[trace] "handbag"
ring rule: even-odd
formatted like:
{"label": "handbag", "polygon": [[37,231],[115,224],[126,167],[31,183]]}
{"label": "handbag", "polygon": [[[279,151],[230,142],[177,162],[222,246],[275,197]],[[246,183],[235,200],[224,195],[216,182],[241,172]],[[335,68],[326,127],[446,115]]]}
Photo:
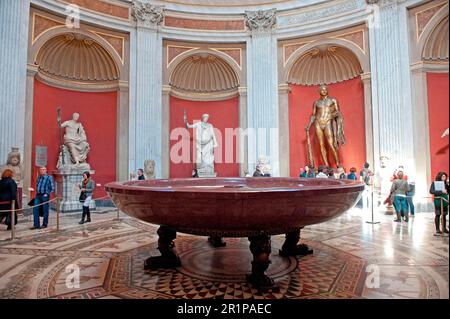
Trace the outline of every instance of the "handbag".
{"label": "handbag", "polygon": [[81,192],[79,197],[79,201],[80,203],[84,203],[87,197],[86,192]]}
{"label": "handbag", "polygon": [[33,198],[28,202],[28,206],[32,207],[35,206],[35,198]]}
{"label": "handbag", "polygon": [[[43,205],[40,205],[38,208],[40,218],[41,217],[45,216],[44,215],[44,209]],[[32,207],[36,206],[36,198],[32,198],[28,203],[28,206]]]}

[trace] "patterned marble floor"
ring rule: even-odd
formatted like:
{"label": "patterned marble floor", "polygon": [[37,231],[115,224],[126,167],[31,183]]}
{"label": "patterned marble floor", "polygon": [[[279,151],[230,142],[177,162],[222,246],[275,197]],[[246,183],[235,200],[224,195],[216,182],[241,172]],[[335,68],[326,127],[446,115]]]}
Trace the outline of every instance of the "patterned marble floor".
{"label": "patterned marble floor", "polygon": [[[420,213],[408,223],[393,223],[392,216],[382,212],[376,213],[375,218],[382,223],[375,225],[366,224],[371,214],[355,208],[338,218],[329,222],[305,228],[302,232],[303,241],[314,249],[314,254],[299,258],[283,258],[277,255],[285,236],[272,236],[272,259],[268,274],[274,278],[280,291],[260,293],[245,282],[245,274],[250,271],[251,257],[248,240],[244,238],[229,238],[226,247],[213,249],[204,237],[179,234],[176,240],[176,249],[181,258],[182,266],[174,270],[143,271],[143,261],[151,255],[157,255],[157,245],[156,226],[140,222],[124,215],[118,221],[114,212],[93,215],[94,222],[81,226],[77,224],[78,216],[68,215],[61,218],[61,230],[57,232],[53,223],[47,230],[29,231],[30,222],[25,219],[18,225],[17,237],[14,241],[8,240],[10,233],[1,229],[0,234],[0,298],[184,298],[189,299],[208,298],[241,299],[318,298],[449,298],[449,238],[433,236],[433,213]],[[80,270],[79,287],[67,286],[67,281],[73,273],[74,265]]]}

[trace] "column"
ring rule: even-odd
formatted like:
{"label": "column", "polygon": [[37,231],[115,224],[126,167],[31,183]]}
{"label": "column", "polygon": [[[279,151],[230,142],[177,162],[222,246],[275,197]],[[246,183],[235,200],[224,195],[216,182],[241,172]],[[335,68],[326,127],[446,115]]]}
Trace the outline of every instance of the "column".
{"label": "column", "polygon": [[415,142],[414,152],[417,172],[416,179],[420,182],[416,183],[416,193],[427,197],[429,189],[428,186],[434,178],[431,174],[430,139],[429,128],[428,101],[426,71],[424,68],[422,63],[411,66],[412,78],[411,78],[413,90],[413,105],[412,103],[414,129],[412,134]]}
{"label": "column", "polygon": [[289,123],[289,94],[291,90],[288,84],[279,84],[278,89],[279,116],[279,143],[280,165],[280,177],[290,177],[290,146]]}
{"label": "column", "polygon": [[[247,87],[238,87],[239,97],[239,127],[244,130],[247,128]],[[246,139],[243,139],[238,142],[239,144],[237,150],[240,150],[240,167],[239,171],[241,176],[245,176],[243,171],[246,171],[252,174],[252,168],[248,164],[248,147]]]}
{"label": "column", "polygon": [[[24,174],[22,174],[23,178],[23,194],[29,196],[29,192],[28,190],[31,186],[34,187],[31,183],[32,176],[31,175],[33,165],[32,160],[32,155],[33,151],[32,144],[32,125],[26,125],[24,131],[24,135],[23,156],[22,161]],[[35,77],[38,72],[38,66],[31,64],[27,64],[26,91],[25,115],[24,122],[27,123],[32,123],[33,119],[34,99],[34,91]]]}
{"label": "column", "polygon": [[254,130],[254,138],[248,137],[248,155],[249,169],[253,170],[259,157],[264,156],[269,160],[272,168],[272,176],[280,176],[279,165],[278,102],[277,71],[277,42],[271,31],[275,28],[276,22],[276,14],[274,9],[263,11],[247,11],[245,14],[246,24],[248,29],[251,33],[251,37],[247,44],[248,95],[247,99],[248,103],[248,110],[247,117],[249,130]]}
{"label": "column", "polygon": [[5,163],[7,159],[7,155],[13,146],[18,146],[23,155],[24,148],[25,112],[26,89],[27,77],[27,60],[28,32],[29,14],[30,4],[29,0],[1,0],[0,5],[0,72],[1,76],[0,89],[0,108],[1,112],[0,121],[0,134],[1,138],[0,149],[0,163]]}
{"label": "column", "polygon": [[135,38],[136,44],[132,53],[132,59],[134,59],[132,74],[135,78],[134,105],[134,114],[130,115],[130,170],[136,171],[139,168],[143,168],[145,160],[155,160],[155,177],[160,178],[162,174],[162,38],[158,30],[159,26],[164,19],[163,6],[155,6],[135,0],[132,5],[132,10],[133,16],[137,22],[137,28]]}
{"label": "column", "polygon": [[374,166],[374,155],[373,132],[373,119],[372,100],[371,91],[372,93],[371,78],[371,73],[365,73],[361,75],[361,79],[363,83],[364,95],[365,124],[365,131],[366,141],[365,139],[366,147],[366,160],[370,165],[373,170]]}
{"label": "column", "polygon": [[370,57],[372,77],[372,100],[374,136],[374,152],[375,170],[380,166],[379,155],[386,155],[390,157],[393,166],[403,165],[408,170],[407,174],[413,178],[415,174],[414,148],[412,119],[411,96],[409,65],[409,48],[407,32],[407,11],[403,0],[382,0],[373,5],[375,19],[369,26]]}
{"label": "column", "polygon": [[409,76],[408,36],[403,36],[406,31],[406,9],[400,6],[397,0],[382,0],[377,4],[378,20],[369,30],[370,41],[373,97],[372,97],[374,116],[377,120],[378,126],[374,121],[374,127],[377,127],[375,147],[375,162],[379,164],[379,155],[388,155],[395,165],[406,165],[407,161],[413,159],[412,122]]}
{"label": "column", "polygon": [[116,163],[116,176],[119,181],[125,181],[129,179],[128,164],[127,165],[128,157],[128,142],[127,142],[129,131],[129,83],[124,81],[120,81],[119,85],[118,96],[118,107],[117,112],[118,126],[116,140],[117,140]]}
{"label": "column", "polygon": [[162,145],[162,178],[170,178],[170,138],[169,140],[170,134],[170,99],[171,85],[163,85],[162,94],[162,138],[163,136]]}

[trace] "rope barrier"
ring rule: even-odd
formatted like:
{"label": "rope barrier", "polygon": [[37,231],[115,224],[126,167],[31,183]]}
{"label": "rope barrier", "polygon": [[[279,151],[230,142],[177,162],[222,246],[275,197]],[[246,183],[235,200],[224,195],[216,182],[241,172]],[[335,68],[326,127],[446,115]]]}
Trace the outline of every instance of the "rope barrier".
{"label": "rope barrier", "polygon": [[[56,197],[48,201],[36,205],[25,207],[27,208],[16,209],[14,210],[15,212],[28,210],[33,208],[33,210],[35,206],[36,207],[42,206],[55,201],[58,199],[63,199],[59,197]],[[95,201],[100,200],[107,199],[110,197],[108,196],[104,196],[104,197],[93,199],[91,200]],[[11,210],[0,210],[0,213],[4,213],[3,212],[7,213],[13,211]]]}
{"label": "rope barrier", "polygon": [[[36,205],[30,206],[26,208],[16,209],[14,209],[15,212],[27,210],[31,208],[38,207],[49,203],[57,200],[60,197],[56,197],[46,202],[41,203]],[[13,210],[0,210],[0,213],[6,212],[10,212]]]}
{"label": "rope barrier", "polygon": [[[56,201],[56,231],[60,231],[60,202],[62,198],[58,196],[54,198],[45,202],[25,208],[19,209],[15,209],[15,200],[11,200],[11,209],[9,210],[0,210],[0,213],[10,213],[11,215],[10,219],[11,221],[11,240],[15,240],[15,225],[16,219],[15,221],[15,216],[18,211],[24,211],[32,208],[34,210],[35,207],[37,207],[45,205],[50,203]],[[95,201],[100,200],[108,199],[111,197],[107,196],[106,196],[98,198],[94,199],[91,199]],[[120,213],[118,209],[117,212],[117,220],[120,220]]]}

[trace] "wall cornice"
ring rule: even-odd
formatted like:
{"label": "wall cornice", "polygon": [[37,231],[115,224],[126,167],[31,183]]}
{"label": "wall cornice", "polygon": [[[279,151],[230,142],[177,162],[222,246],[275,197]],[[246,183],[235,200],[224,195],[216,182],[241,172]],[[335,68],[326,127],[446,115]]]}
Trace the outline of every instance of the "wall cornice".
{"label": "wall cornice", "polygon": [[278,21],[279,28],[297,26],[314,23],[339,16],[344,16],[357,11],[365,10],[367,6],[365,0],[344,0],[342,1],[335,1],[329,4],[311,7],[306,10],[300,10],[296,12],[288,12],[283,15],[279,14]]}
{"label": "wall cornice", "polygon": [[224,92],[216,93],[196,93],[183,91],[172,87],[170,91],[170,95],[177,98],[186,100],[195,101],[218,101],[230,99],[239,95],[239,91],[238,88]]}
{"label": "wall cornice", "polygon": [[[276,5],[277,19],[277,28],[271,32],[276,37],[280,39],[310,35],[339,29],[362,23],[366,20],[367,16],[365,0],[338,0],[332,1],[316,0],[289,1],[290,6]],[[197,30],[167,27],[162,24],[158,29],[162,36],[168,39],[191,41],[217,42],[218,38],[223,42],[246,42],[249,38],[248,30]],[[164,4],[166,15],[187,19],[211,19],[212,14],[216,20],[224,21],[231,20],[244,20],[244,14],[245,10],[259,9],[259,7],[242,6],[219,10],[214,10],[212,6],[199,8],[190,7],[190,11],[185,11],[186,7],[163,1],[152,1],[152,5]],[[80,8],[80,18],[83,22],[123,32],[135,32],[136,23],[131,16],[128,21],[96,13],[92,11]],[[55,0],[31,0],[32,5],[65,17],[66,4]],[[129,6],[131,12],[132,0],[122,0],[114,2]],[[271,9],[267,6],[262,9]]]}
{"label": "wall cornice", "polygon": [[[131,19],[129,20],[115,18],[111,16],[103,15],[86,9],[80,8],[80,20],[84,22],[103,27],[113,29],[113,30],[129,32],[136,28],[133,24]],[[66,14],[67,3],[65,3],[53,0],[30,0],[30,3],[34,6],[45,10],[57,15],[64,16],[68,15]]]}
{"label": "wall cornice", "polygon": [[412,73],[421,72],[434,72],[436,73],[449,72],[449,62],[427,62],[421,61],[410,65],[410,69]]}
{"label": "wall cornice", "polygon": [[[39,81],[50,86],[63,89],[82,92],[105,92],[116,91],[119,87],[119,80],[112,83],[87,83],[72,81],[67,81],[58,77],[58,78],[53,77],[40,72],[36,74],[35,78]],[[126,81],[122,81],[121,84],[123,86]]]}

